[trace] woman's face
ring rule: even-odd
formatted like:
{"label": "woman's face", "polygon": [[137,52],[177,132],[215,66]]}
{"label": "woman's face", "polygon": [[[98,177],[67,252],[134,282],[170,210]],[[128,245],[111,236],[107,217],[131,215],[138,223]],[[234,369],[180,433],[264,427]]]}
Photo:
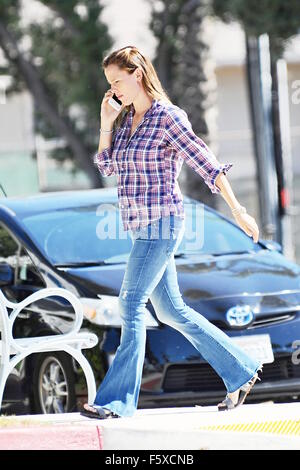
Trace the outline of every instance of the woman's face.
{"label": "woman's face", "polygon": [[110,64],[105,68],[104,73],[108,82],[111,86],[111,89],[122,102],[126,106],[130,105],[134,100],[137,96],[141,90],[142,85],[141,80],[142,76],[141,72],[138,68],[131,74],[125,70],[120,68],[114,64]]}

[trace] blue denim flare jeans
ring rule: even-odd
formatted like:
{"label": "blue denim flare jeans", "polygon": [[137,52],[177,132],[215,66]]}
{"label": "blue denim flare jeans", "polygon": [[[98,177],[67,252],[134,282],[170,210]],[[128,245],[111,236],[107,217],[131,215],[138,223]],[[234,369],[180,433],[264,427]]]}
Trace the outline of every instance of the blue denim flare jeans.
{"label": "blue denim flare jeans", "polygon": [[149,297],[159,320],[182,333],[191,343],[222,379],[228,392],[233,392],[250,380],[261,365],[257,360],[247,354],[228,337],[224,332],[207,320],[204,316],[187,305],[182,298],[178,284],[174,255],[183,237],[185,228],[185,221],[177,216],[172,215],[163,217],[137,232],[129,231],[133,243],[119,295],[119,307],[122,320],[121,339],[114,358],[99,388],[93,406],[107,408],[123,417],[132,416],[137,408],[145,354],[146,330],[144,321],[145,307]]}

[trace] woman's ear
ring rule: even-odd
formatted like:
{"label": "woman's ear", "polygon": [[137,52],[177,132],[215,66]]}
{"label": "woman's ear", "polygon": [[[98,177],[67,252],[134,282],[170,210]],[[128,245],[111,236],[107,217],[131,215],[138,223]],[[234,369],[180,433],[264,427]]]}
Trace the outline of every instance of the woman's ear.
{"label": "woman's ear", "polygon": [[136,71],[136,77],[139,82],[142,80],[142,72],[140,68],[137,68]]}

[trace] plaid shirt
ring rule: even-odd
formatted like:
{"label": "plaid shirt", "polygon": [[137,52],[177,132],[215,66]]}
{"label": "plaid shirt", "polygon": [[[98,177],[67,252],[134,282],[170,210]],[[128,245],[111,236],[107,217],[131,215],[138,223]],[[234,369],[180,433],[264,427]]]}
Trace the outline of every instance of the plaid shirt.
{"label": "plaid shirt", "polygon": [[186,112],[174,104],[154,99],[151,106],[144,115],[142,120],[130,138],[130,134],[134,111],[133,104],[125,116],[122,125],[113,132],[112,145],[94,156],[92,160],[104,177],[116,175],[117,179],[119,204],[124,230],[134,230],[142,228],[161,217],[173,214],[185,219],[182,194],[177,181],[182,165],[184,161],[202,177],[212,193],[219,193],[220,189],[214,183],[221,170],[225,174],[232,167],[233,163],[221,164],[208,147],[193,131]]}

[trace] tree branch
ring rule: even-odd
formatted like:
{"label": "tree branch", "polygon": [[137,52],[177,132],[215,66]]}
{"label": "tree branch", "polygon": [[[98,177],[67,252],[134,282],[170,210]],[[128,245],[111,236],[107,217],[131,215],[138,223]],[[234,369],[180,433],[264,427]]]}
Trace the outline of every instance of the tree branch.
{"label": "tree branch", "polygon": [[35,104],[40,111],[47,116],[47,118],[58,134],[65,138],[74,153],[74,156],[79,166],[90,178],[93,187],[99,187],[100,179],[95,169],[90,156],[85,147],[74,131],[71,123],[67,117],[61,117],[53,100],[48,92],[45,84],[41,79],[38,72],[33,64],[24,58],[15,40],[0,19],[0,44],[6,57],[9,61],[14,63],[24,80],[34,99]]}

